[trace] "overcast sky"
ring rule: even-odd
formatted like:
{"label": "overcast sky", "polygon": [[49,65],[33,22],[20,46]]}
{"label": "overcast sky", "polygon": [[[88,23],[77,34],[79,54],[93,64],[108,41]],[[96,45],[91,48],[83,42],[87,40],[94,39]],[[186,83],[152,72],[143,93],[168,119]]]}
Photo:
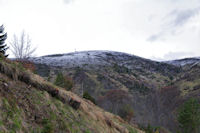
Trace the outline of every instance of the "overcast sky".
{"label": "overcast sky", "polygon": [[106,50],[119,51],[128,53],[151,59],[162,60],[167,60],[186,57],[200,56],[200,0],[0,0],[0,25],[3,23],[8,34],[8,41],[12,39],[13,34],[19,34],[23,29],[29,34],[32,39],[33,44],[38,47],[36,55],[39,56],[50,54],[63,53],[87,50]]}

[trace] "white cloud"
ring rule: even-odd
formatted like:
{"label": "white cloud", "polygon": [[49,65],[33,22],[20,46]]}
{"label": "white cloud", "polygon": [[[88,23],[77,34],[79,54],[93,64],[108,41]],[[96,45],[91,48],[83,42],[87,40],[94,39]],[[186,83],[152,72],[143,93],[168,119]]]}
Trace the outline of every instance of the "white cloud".
{"label": "white cloud", "polygon": [[179,59],[185,58],[189,56],[190,57],[194,56],[196,54],[189,52],[170,52],[164,55],[164,57],[165,60],[173,60],[174,58]]}
{"label": "white cloud", "polygon": [[188,22],[189,20],[200,12],[200,8],[196,8],[196,9],[185,10],[179,11],[175,10],[170,13],[172,15],[170,16],[175,16],[174,20],[172,21],[172,25],[175,26],[181,26]]}
{"label": "white cloud", "polygon": [[[200,19],[199,14],[192,15],[192,11],[199,7],[200,0],[178,0],[174,1],[170,0],[163,1],[149,0],[150,1],[142,0],[41,0],[17,0],[19,1],[11,0],[3,0],[5,3],[0,5],[0,23],[4,23],[8,32],[9,40],[13,33],[18,33],[24,29],[29,33],[33,40],[34,44],[38,45],[38,55],[71,52],[75,50],[113,50],[125,52],[148,58],[154,56],[160,58],[171,51],[176,52],[182,51],[189,52],[198,53],[199,47],[199,42],[200,28],[199,23]],[[176,10],[176,13],[169,17],[169,13]],[[177,23],[182,24],[181,26],[171,26],[173,22],[174,25]]]}

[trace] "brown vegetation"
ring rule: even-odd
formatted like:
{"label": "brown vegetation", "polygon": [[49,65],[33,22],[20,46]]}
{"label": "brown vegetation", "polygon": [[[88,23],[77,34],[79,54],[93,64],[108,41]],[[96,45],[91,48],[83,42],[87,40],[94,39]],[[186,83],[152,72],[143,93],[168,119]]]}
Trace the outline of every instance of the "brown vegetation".
{"label": "brown vegetation", "polygon": [[[0,129],[4,132],[15,132],[17,133],[33,131],[34,132],[63,132],[70,133],[75,132],[110,133],[129,133],[129,129],[133,129],[138,131],[138,133],[142,133],[142,131],[135,129],[133,125],[130,125],[124,121],[120,118],[110,113],[104,111],[98,107],[88,100],[82,99],[73,93],[67,91],[62,88],[56,87],[46,81],[40,77],[24,69],[19,69],[18,64],[14,62],[10,63],[4,61],[0,61],[0,80],[0,89],[0,116],[1,116],[6,113],[5,117],[2,118],[0,117],[0,122],[4,123],[0,125]],[[9,117],[9,121],[5,120]],[[75,107],[74,109],[71,107]],[[12,125],[11,127],[8,125]]]}

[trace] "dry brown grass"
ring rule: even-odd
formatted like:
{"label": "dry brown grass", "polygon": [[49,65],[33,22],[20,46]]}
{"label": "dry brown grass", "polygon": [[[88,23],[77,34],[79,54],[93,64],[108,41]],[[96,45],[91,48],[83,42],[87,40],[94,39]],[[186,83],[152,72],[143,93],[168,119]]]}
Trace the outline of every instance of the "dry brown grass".
{"label": "dry brown grass", "polygon": [[[97,130],[101,130],[101,133],[129,133],[129,131],[127,128],[127,126],[134,128],[134,127],[130,125],[122,119],[121,118],[110,113],[106,112],[102,109],[98,107],[91,102],[85,99],[80,98],[80,97],[73,93],[65,90],[62,88],[57,87],[44,80],[44,79],[26,70],[21,70],[17,68],[17,64],[10,64],[6,62],[2,61],[0,63],[0,72],[6,75],[10,78],[15,81],[19,80],[19,81],[23,82],[29,86],[31,86],[42,91],[45,91],[53,97],[57,98],[65,104],[69,104],[69,100],[71,99],[81,102],[80,107],[78,110],[83,117],[89,122],[89,121],[93,121],[91,124],[92,127],[96,127],[100,128]],[[142,131],[138,130],[138,133],[143,133]],[[128,125],[126,126],[123,125]]]}

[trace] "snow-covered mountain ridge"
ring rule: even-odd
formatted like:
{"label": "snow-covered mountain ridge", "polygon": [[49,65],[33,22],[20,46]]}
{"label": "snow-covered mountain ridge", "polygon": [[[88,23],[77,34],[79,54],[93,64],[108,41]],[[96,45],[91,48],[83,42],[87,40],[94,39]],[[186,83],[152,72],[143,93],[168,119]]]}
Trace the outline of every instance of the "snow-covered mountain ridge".
{"label": "snow-covered mountain ridge", "polygon": [[187,58],[176,60],[169,61],[165,61],[165,63],[170,64],[177,66],[193,65],[199,64],[200,62],[200,57],[195,57],[191,58]]}
{"label": "snow-covered mountain ridge", "polygon": [[30,61],[35,63],[36,64],[41,64],[46,65],[50,67],[74,68],[78,67],[86,69],[98,69],[104,67],[113,67],[120,66],[126,69],[134,70],[145,73],[143,72],[145,71],[149,73],[156,72],[160,72],[166,75],[168,75],[170,71],[171,72],[173,73],[179,71],[179,68],[173,65],[164,63],[165,62],[159,62],[133,55],[125,53],[112,51],[84,51],[80,52],[76,52],[64,54],[60,54],[50,55],[39,57],[31,58],[29,59]]}
{"label": "snow-covered mountain ridge", "polygon": [[137,56],[128,54],[126,53],[110,51],[84,51],[80,52],[76,52],[64,54],[59,54],[43,56],[41,57],[31,58],[28,60],[35,62],[33,63],[41,64],[45,64],[49,66],[66,67],[68,68],[73,67],[81,66],[86,65],[101,65],[99,66],[106,65],[112,65],[112,64],[117,62],[121,65],[125,65],[127,66],[131,63],[130,61],[141,59],[148,61],[148,60]]}

